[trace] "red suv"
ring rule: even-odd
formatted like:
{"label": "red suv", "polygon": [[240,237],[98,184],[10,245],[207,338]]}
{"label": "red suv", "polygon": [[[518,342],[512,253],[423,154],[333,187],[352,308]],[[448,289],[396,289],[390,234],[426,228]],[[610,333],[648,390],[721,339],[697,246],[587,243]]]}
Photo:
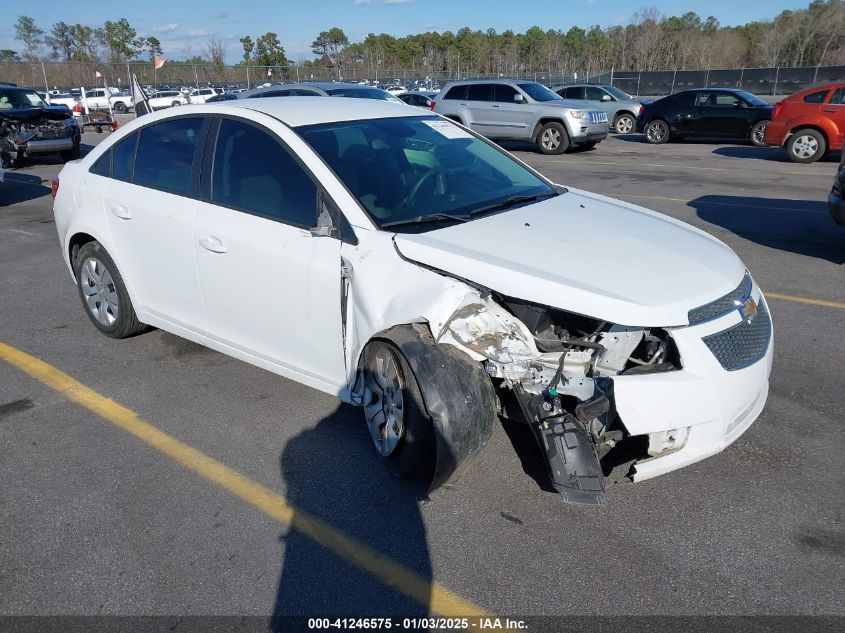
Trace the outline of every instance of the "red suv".
{"label": "red suv", "polygon": [[787,97],[776,104],[772,112],[772,119],[765,131],[764,139],[767,145],[784,146],[791,161],[801,163],[809,163],[817,161],[829,150],[842,150],[845,134],[845,83],[837,83],[806,89]]}

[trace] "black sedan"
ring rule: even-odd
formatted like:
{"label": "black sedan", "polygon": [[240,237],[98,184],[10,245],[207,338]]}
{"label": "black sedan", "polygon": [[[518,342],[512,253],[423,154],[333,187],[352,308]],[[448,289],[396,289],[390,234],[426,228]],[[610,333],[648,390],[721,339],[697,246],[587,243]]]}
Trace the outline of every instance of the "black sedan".
{"label": "black sedan", "polygon": [[685,137],[712,137],[750,140],[755,146],[764,146],[765,127],[771,119],[772,106],[750,92],[734,89],[695,89],[676,93],[645,105],[637,120],[637,131],[645,134],[646,140],[654,144],[664,143],[671,139],[681,139]]}
{"label": "black sedan", "polygon": [[837,173],[835,177],[833,186],[828,198],[828,202],[830,213],[838,225],[845,225],[845,150],[843,150],[840,164]]}

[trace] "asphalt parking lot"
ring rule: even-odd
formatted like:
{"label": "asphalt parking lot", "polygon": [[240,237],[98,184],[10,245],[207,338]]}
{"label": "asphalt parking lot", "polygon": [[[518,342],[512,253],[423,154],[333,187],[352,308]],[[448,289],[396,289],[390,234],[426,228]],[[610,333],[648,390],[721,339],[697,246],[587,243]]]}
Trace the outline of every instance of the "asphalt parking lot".
{"label": "asphalt parking lot", "polygon": [[[551,158],[517,145],[508,148],[555,181],[647,206],[702,228],[737,250],[769,298],[777,344],[768,403],[760,419],[733,445],[716,457],[647,482],[613,487],[603,508],[567,506],[548,488],[532,438],[525,429],[504,424],[459,484],[422,501],[422,490],[395,479],[378,463],[359,412],[324,394],[160,331],[117,342],[99,335],[87,319],[60,256],[51,208],[49,180],[62,168],[58,160],[7,171],[0,197],[0,342],[49,363],[37,378],[0,359],[0,614],[301,615],[413,616],[481,611],[501,615],[843,615],[845,389],[843,319],[845,315],[845,231],[828,216],[825,202],[839,156],[808,165],[791,164],[780,149],[731,144],[685,142],[653,147],[630,135],[614,136],[594,149]],[[108,137],[87,132],[82,141],[89,146]],[[56,369],[82,384],[63,382]],[[601,234],[592,238],[601,257]]]}

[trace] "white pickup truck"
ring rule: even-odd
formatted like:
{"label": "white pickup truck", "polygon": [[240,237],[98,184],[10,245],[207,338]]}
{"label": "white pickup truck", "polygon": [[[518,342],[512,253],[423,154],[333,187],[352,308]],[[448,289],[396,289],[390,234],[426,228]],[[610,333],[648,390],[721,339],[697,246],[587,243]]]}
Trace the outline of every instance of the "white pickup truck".
{"label": "white pickup truck", "polygon": [[103,88],[100,88],[86,91],[82,102],[83,108],[86,102],[89,109],[104,110],[110,109],[118,113],[124,113],[133,108],[134,104],[131,95],[122,95]]}

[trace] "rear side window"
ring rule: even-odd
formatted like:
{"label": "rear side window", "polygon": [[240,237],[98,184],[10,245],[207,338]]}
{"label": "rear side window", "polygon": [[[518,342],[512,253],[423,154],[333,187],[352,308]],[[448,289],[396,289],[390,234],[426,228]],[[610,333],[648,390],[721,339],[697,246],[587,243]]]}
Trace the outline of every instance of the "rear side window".
{"label": "rear side window", "polygon": [[488,84],[470,84],[468,89],[467,100],[476,101],[491,101],[491,86]]}
{"label": "rear side window", "polygon": [[467,85],[460,85],[451,87],[443,98],[446,99],[464,99],[466,94],[467,89]]}
{"label": "rear side window", "polygon": [[284,97],[291,96],[290,90],[278,90],[276,91],[268,91],[255,94],[250,96],[249,98],[254,98],[277,97]]}
{"label": "rear side window", "polygon": [[820,104],[824,102],[825,98],[829,91],[827,90],[821,90],[823,91],[814,92],[809,94],[804,97],[804,102],[807,103]]}
{"label": "rear side window", "polygon": [[692,92],[683,92],[675,95],[674,98],[675,103],[682,106],[691,106],[695,105],[696,99],[696,93]]}
{"label": "rear side window", "polygon": [[100,157],[89,170],[91,173],[103,176],[110,177],[111,173],[112,149],[110,149]]}
{"label": "rear side window", "polygon": [[316,225],[316,186],[305,171],[276,139],[266,132],[252,125],[225,118],[221,123],[217,139],[212,170],[211,197],[213,202],[305,228]]}
{"label": "rear side window", "polygon": [[118,179],[127,181],[131,180],[137,142],[139,134],[135,133],[120,142],[114,146],[113,151],[112,176]]}
{"label": "rear side window", "polygon": [[202,117],[190,118],[185,117],[168,120],[145,128],[141,131],[137,149],[133,182],[139,185],[152,187],[179,194],[191,194],[191,180],[194,156],[203,121]]}
{"label": "rear side window", "polygon": [[834,92],[830,100],[829,104],[836,105],[845,105],[845,88],[837,88]]}
{"label": "rear side window", "polygon": [[506,84],[495,84],[493,92],[493,100],[497,102],[505,102],[514,103],[514,97],[517,93],[517,90],[511,86]]}
{"label": "rear side window", "polygon": [[568,99],[583,100],[585,99],[585,87],[570,87],[565,89],[565,94],[561,95]]}

